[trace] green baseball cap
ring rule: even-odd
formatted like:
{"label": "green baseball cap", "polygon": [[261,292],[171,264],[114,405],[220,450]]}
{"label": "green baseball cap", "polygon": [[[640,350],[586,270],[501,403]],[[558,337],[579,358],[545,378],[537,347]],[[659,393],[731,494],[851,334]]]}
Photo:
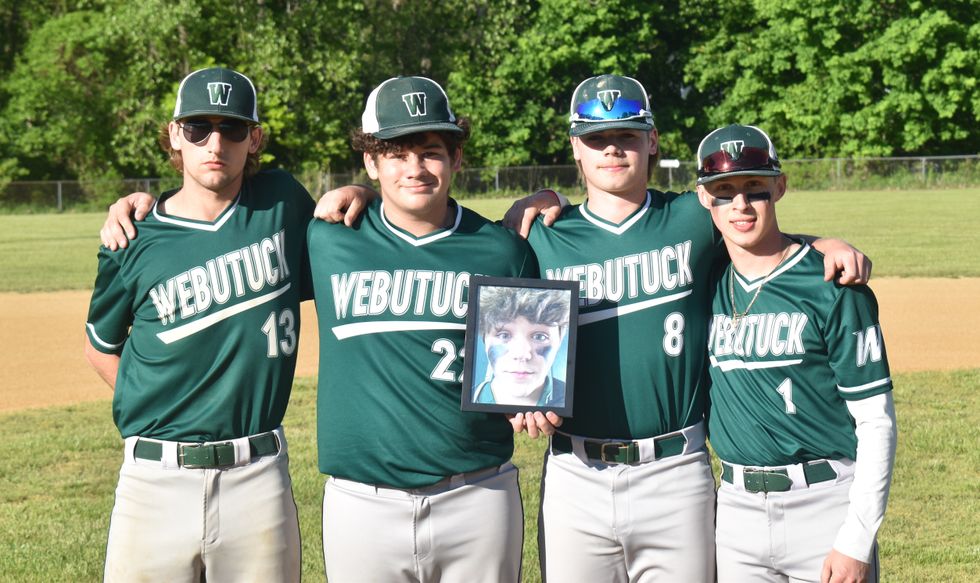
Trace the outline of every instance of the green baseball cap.
{"label": "green baseball cap", "polygon": [[701,142],[697,150],[698,174],[697,184],[705,184],[729,176],[745,175],[778,176],[782,174],[780,164],[772,141],[764,131],[754,126],[734,124],[712,131]]}
{"label": "green baseball cap", "polygon": [[571,103],[569,120],[571,136],[579,136],[609,129],[631,129],[649,131],[655,128],[653,116],[646,91],[640,82],[633,78],[616,75],[600,75],[584,80],[574,91]]}
{"label": "green baseball cap", "polygon": [[259,123],[257,109],[256,90],[251,80],[240,73],[226,68],[214,67],[197,70],[186,76],[179,86],[173,119],[178,120],[194,116],[219,116],[244,120],[248,122]]}
{"label": "green baseball cap", "polygon": [[370,93],[362,117],[362,131],[380,139],[390,139],[405,135],[430,131],[464,133],[456,123],[456,119],[450,107],[447,95],[439,84],[425,77],[393,77],[383,82]]}

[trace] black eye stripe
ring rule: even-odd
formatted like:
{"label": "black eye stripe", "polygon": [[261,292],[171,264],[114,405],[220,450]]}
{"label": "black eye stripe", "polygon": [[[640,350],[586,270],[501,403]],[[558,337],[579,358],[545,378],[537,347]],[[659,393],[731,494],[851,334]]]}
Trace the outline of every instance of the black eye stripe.
{"label": "black eye stripe", "polygon": [[[735,197],[743,193],[737,193],[730,196],[724,195],[712,195],[712,206],[721,206],[733,203]],[[765,201],[771,200],[771,192],[763,191],[764,192],[747,193],[746,197],[749,203]]]}

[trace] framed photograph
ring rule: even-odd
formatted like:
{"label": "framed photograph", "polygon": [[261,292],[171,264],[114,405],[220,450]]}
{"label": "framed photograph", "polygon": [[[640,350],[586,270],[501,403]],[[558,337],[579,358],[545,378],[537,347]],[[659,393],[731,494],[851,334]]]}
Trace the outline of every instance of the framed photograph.
{"label": "framed photograph", "polygon": [[563,417],[572,417],[574,368],[578,310],[579,282],[474,276],[470,278],[463,379],[462,410],[513,413],[531,411],[553,411]]}

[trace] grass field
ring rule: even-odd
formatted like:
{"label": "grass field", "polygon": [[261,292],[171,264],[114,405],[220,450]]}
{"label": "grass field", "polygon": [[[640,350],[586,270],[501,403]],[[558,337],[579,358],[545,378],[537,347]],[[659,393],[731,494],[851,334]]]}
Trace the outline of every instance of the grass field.
{"label": "grass field", "polygon": [[[845,238],[875,260],[875,276],[980,277],[980,254],[974,252],[980,245],[980,231],[974,223],[980,215],[980,189],[933,191],[803,192],[789,194],[780,204],[781,227],[784,231]],[[56,215],[0,215],[0,290],[22,292],[65,289],[90,289],[97,265],[98,233],[105,216],[91,213],[69,214]],[[510,199],[474,199],[463,203],[490,218],[499,218],[510,205]]]}
{"label": "grass field", "polygon": [[[120,459],[121,441],[112,423],[107,402],[0,415],[6,453],[0,457],[0,582],[100,581],[108,521]],[[980,369],[945,373],[925,373],[897,376],[895,393],[900,426],[897,462],[888,515],[879,538],[885,582],[973,582],[980,553],[980,484],[977,479],[980,455],[977,445],[977,428],[980,424]],[[323,581],[320,523],[323,478],[315,468],[315,395],[313,379],[297,381],[285,424],[289,438],[294,492],[302,519],[304,582]],[[541,459],[544,442],[520,439],[515,460],[520,468],[525,511],[524,580],[529,583],[540,581],[537,563],[536,524]]]}
{"label": "grass field", "polygon": [[[108,401],[0,414],[4,452],[0,457],[0,582],[100,581],[109,514],[121,456],[121,440],[113,425]],[[974,582],[980,557],[980,495],[978,435],[980,424],[980,370],[896,375],[895,392],[899,421],[899,451],[889,511],[880,538],[884,581]],[[784,230],[844,237],[876,259],[875,276],[980,277],[980,255],[975,253],[980,236],[972,221],[980,214],[980,189],[920,192],[791,193],[779,207]],[[0,216],[0,291],[22,292],[90,288],[95,274],[97,235],[103,216],[95,214]],[[323,581],[320,526],[323,477],[315,470],[315,379],[298,379],[285,423],[290,444],[294,491],[302,520],[304,581]],[[541,458],[544,442],[520,438],[514,460],[520,467],[525,512],[524,581],[538,582],[536,527]],[[466,204],[489,217],[500,217],[510,201],[480,198]]]}

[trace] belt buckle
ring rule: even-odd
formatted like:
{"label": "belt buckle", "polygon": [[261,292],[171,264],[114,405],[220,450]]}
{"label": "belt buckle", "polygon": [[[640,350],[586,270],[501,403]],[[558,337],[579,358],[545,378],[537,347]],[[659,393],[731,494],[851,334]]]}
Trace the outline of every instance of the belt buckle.
{"label": "belt buckle", "polygon": [[[235,447],[231,442],[222,442],[218,443],[194,444],[182,445],[178,447],[178,466],[189,469],[212,469],[226,467],[234,466],[234,458],[231,462],[221,463],[219,457],[218,448],[224,446]],[[195,452],[202,452],[204,459],[201,463],[185,463],[185,458],[188,450],[192,450]]]}
{"label": "belt buckle", "polygon": [[[632,464],[637,462],[639,458],[638,448],[635,442],[606,442],[601,444],[600,449],[600,460],[606,464]],[[621,459],[623,454],[625,454],[625,459]]]}

